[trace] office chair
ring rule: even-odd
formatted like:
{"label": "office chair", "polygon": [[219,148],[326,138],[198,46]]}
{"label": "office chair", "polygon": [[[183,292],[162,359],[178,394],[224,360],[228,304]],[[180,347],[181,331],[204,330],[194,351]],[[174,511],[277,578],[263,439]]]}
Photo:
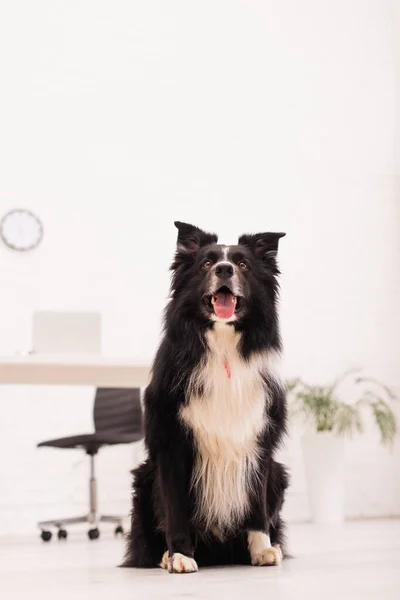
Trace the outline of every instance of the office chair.
{"label": "office chair", "polygon": [[39,522],[38,525],[41,530],[41,537],[43,541],[50,541],[53,533],[47,528],[54,527],[58,529],[58,539],[67,539],[67,532],[64,526],[87,522],[90,526],[88,533],[89,540],[97,539],[100,534],[98,525],[102,522],[116,524],[115,534],[123,534],[122,516],[99,515],[97,501],[97,483],[95,475],[95,457],[101,447],[107,445],[126,444],[136,442],[142,438],[142,414],[139,388],[97,388],[95,397],[93,413],[95,429],[95,433],[79,435],[50,440],[39,443],[37,447],[48,447],[64,449],[83,449],[90,458],[89,513],[83,516]]}

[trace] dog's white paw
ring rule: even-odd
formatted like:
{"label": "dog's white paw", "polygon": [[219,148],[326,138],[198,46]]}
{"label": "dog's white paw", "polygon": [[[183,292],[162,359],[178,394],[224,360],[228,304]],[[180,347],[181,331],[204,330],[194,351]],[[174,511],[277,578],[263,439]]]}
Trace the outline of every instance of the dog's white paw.
{"label": "dog's white paw", "polygon": [[165,551],[159,564],[160,567],[164,569],[168,569],[168,565],[169,555],[168,551]]}
{"label": "dog's white paw", "polygon": [[281,563],[283,557],[281,547],[277,545],[276,546],[266,547],[257,551],[251,558],[251,562],[253,566],[262,566],[277,565]]}
{"label": "dog's white paw", "polygon": [[[190,573],[198,571],[198,567],[196,561],[192,558],[191,558],[179,553],[175,553],[170,557],[168,559],[168,569],[169,573]],[[162,565],[165,555],[164,553],[163,559],[161,565]]]}

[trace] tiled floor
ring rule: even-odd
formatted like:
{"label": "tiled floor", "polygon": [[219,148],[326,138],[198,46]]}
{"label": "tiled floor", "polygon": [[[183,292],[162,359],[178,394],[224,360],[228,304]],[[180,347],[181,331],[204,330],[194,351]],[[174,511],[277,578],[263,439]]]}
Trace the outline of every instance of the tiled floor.
{"label": "tiled floor", "polygon": [[53,541],[45,545],[39,539],[19,540],[0,539],[0,597],[8,600],[32,598],[66,600],[116,600],[201,598],[224,600],[263,598],[277,600],[301,599],[314,600],[400,600],[400,520],[350,522],[342,527],[317,527],[310,525],[291,526],[289,534],[291,550],[296,558],[286,561],[278,567],[243,567],[208,569],[189,575],[170,575],[161,569],[149,570],[131,570],[115,568],[122,556],[123,543],[105,532],[101,540],[89,542],[83,533],[73,533],[67,542]]}

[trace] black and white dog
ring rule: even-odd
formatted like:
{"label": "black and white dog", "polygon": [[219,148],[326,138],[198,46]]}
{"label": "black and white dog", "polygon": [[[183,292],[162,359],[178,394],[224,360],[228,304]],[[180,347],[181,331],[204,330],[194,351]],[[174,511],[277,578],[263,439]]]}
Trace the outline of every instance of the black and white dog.
{"label": "black and white dog", "polygon": [[284,389],[274,373],[274,364],[281,347],[277,316],[278,270],[276,258],[279,240],[284,233],[265,233],[241,236],[236,246],[217,245],[217,236],[185,223],[175,222],[179,232],[175,258],[172,267],[171,299],[166,309],[164,336],[154,362],[151,381],[145,393],[145,443],[149,458],[134,472],[132,523],[123,567],[154,567],[159,565],[173,573],[193,572],[203,565],[230,564],[274,565],[280,562],[284,553],[283,525],[280,514],[288,481],[284,467],[273,458],[285,431],[286,411]]}

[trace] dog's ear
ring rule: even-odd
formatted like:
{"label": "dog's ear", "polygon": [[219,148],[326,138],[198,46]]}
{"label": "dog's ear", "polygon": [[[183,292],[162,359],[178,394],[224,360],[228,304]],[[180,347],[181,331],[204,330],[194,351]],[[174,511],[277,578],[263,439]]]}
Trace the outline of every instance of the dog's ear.
{"label": "dog's ear", "polygon": [[247,247],[251,250],[255,257],[266,262],[274,262],[275,264],[278,249],[279,239],[285,236],[285,233],[281,233],[265,232],[267,233],[251,234],[244,234],[239,238],[238,243]]}
{"label": "dog's ear", "polygon": [[214,234],[208,233],[195,226],[178,221],[174,223],[178,230],[177,249],[177,254],[195,256],[199,249],[203,246],[218,242],[218,237]]}

